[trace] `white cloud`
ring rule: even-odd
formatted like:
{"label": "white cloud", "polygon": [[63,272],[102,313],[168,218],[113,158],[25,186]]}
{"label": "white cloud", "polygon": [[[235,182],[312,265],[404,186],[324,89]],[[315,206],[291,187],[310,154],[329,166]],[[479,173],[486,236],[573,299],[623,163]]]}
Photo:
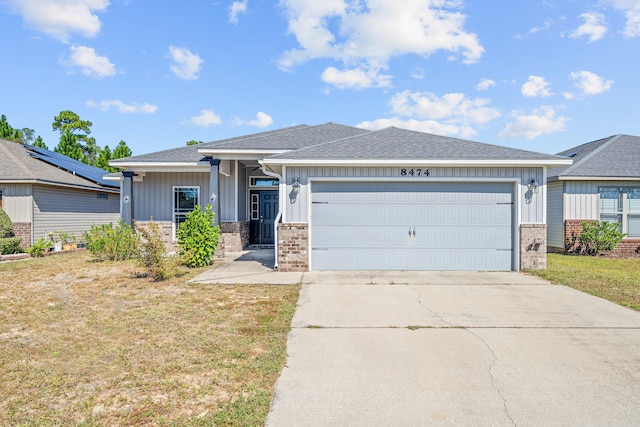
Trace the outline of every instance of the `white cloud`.
{"label": "white cloud", "polygon": [[553,20],[547,18],[542,26],[538,26],[531,28],[529,32],[533,34],[544,31],[550,28],[553,24]]}
{"label": "white cloud", "polygon": [[543,77],[532,75],[530,75],[528,81],[522,85],[521,90],[522,95],[526,97],[548,97],[553,95],[549,88],[549,84]]}
{"label": "white cloud", "polygon": [[238,120],[235,122],[239,125],[246,125],[260,128],[264,128],[270,126],[273,122],[273,118],[267,114],[263,112],[258,112],[256,115],[256,119],[248,121]]}
{"label": "white cloud", "polygon": [[538,109],[533,110],[530,114],[514,111],[512,114],[514,121],[508,124],[505,128],[498,136],[502,138],[520,138],[533,139],[545,134],[550,134],[564,130],[568,119],[562,116],[557,116],[555,109],[550,106],[543,106]]}
{"label": "white cloud", "polygon": [[571,79],[576,80],[575,86],[582,91],[583,94],[588,95],[597,95],[610,89],[614,82],[610,80],[604,80],[603,78],[592,72],[583,70],[578,72],[572,72],[570,75]]}
{"label": "white cloud", "polygon": [[195,80],[199,77],[197,75],[201,68],[201,66],[204,61],[198,55],[193,53],[186,48],[182,48],[171,46],[169,48],[170,55],[173,62],[170,66],[171,71],[179,78],[186,80]]}
{"label": "white cloud", "polygon": [[244,0],[242,1],[234,1],[230,7],[229,16],[229,22],[237,24],[239,15],[246,13],[247,9],[247,4],[248,0]]}
{"label": "white cloud", "polygon": [[640,36],[640,2],[637,0],[606,0],[606,2],[616,9],[624,13],[627,20],[623,32],[624,35],[628,37],[636,37]]}
{"label": "white cloud", "polygon": [[84,46],[70,46],[70,52],[69,61],[65,61],[68,65],[80,67],[82,73],[88,76],[96,78],[113,77],[116,73],[115,66],[111,63],[107,57],[98,55],[95,51],[95,49]]}
{"label": "white cloud", "polygon": [[379,74],[379,70],[372,70],[374,69],[364,70],[359,68],[341,71],[333,67],[327,67],[322,74],[321,78],[324,82],[332,85],[340,89],[352,88],[361,89],[373,87],[387,87],[391,85],[391,76],[387,75]]}
{"label": "white cloud", "polygon": [[441,135],[453,136],[461,138],[470,138],[478,133],[472,128],[467,126],[449,125],[431,120],[418,120],[412,119],[404,120],[396,117],[388,119],[378,119],[374,121],[365,121],[356,125],[356,127],[372,130],[377,130],[392,126],[405,129]]}
{"label": "white cloud", "polygon": [[459,12],[461,2],[457,0],[414,0],[410,2],[399,2],[395,0],[362,0],[357,2],[344,0],[280,0],[280,4],[285,10],[289,25],[289,32],[296,37],[299,47],[284,52],[279,61],[280,69],[290,70],[303,63],[318,58],[328,58],[340,61],[350,70],[356,69],[363,70],[365,75],[377,74],[378,70],[385,69],[391,58],[409,54],[428,56],[439,51],[443,51],[460,55],[464,63],[472,63],[479,60],[484,51],[476,35],[464,30],[466,16]]}
{"label": "white cloud", "polygon": [[424,79],[425,75],[425,71],[423,68],[419,67],[418,66],[410,75],[411,77],[417,80],[421,80]]}
{"label": "white cloud", "polygon": [[563,95],[564,98],[568,100],[574,99],[576,95],[570,92],[564,92]]}
{"label": "white cloud", "polygon": [[589,43],[602,39],[607,31],[607,27],[605,22],[605,18],[603,14],[595,12],[585,13],[578,16],[583,19],[584,23],[577,28],[569,37],[578,38],[585,36],[589,38]]}
{"label": "white cloud", "polygon": [[133,103],[127,104],[120,100],[105,100],[97,102],[90,100],[86,102],[87,107],[96,108],[101,111],[107,111],[112,107],[117,109],[120,113],[125,114],[141,113],[146,114],[152,114],[156,112],[158,108],[156,105],[152,105],[148,103],[141,104],[137,103]]}
{"label": "white cloud", "polygon": [[86,37],[94,37],[100,32],[101,23],[96,13],[105,11],[109,4],[109,0],[6,0],[14,13],[21,15],[28,26],[63,42],[68,42],[71,34],[79,34]]}
{"label": "white cloud", "polygon": [[197,126],[206,127],[213,125],[221,124],[222,122],[221,118],[212,110],[201,110],[199,116],[191,117],[191,122]]}
{"label": "white cloud", "polygon": [[495,81],[487,78],[482,78],[476,87],[478,91],[486,91],[491,87],[496,85]]}

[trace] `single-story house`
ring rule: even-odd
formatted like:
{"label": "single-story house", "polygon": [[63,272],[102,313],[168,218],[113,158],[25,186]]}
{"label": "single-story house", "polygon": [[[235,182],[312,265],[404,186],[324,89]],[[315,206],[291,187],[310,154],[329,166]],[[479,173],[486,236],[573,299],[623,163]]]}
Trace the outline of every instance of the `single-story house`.
{"label": "single-story house", "polygon": [[124,170],[121,176],[122,217],[138,228],[151,219],[160,225],[167,243],[175,246],[176,228],[195,205],[212,204],[222,233],[221,251],[238,251],[251,244],[273,247],[278,268],[283,271],[330,270],[518,270],[522,268],[546,268],[546,194],[547,168],[571,164],[568,158],[395,128],[372,131],[331,123],[314,126],[304,125],[115,160],[110,164]]}
{"label": "single-story house", "polygon": [[573,160],[573,165],[563,165],[550,169],[548,173],[548,242],[549,252],[580,251],[578,237],[582,231],[582,222],[593,220],[616,222],[620,224],[620,230],[627,235],[615,250],[619,253],[626,255],[640,255],[640,137],[627,135],[614,135],[562,151],[557,155]]}
{"label": "single-story house", "polygon": [[120,214],[119,184],[102,179],[107,172],[101,169],[89,166],[60,154],[28,145],[0,139],[0,207],[7,213],[13,224],[15,236],[23,238],[21,244],[25,249],[41,238],[47,238],[48,232],[55,232],[59,231],[74,235],[78,238],[95,223],[118,222]]}

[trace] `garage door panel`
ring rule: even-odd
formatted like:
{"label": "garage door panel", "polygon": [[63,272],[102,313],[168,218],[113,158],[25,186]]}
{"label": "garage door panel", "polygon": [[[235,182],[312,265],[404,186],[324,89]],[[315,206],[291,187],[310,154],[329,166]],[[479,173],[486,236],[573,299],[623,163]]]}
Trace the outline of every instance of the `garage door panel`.
{"label": "garage door panel", "polygon": [[335,182],[321,182],[312,184],[311,243],[311,261],[313,269],[438,270],[510,270],[512,265],[512,222],[513,215],[512,184],[506,183]]}

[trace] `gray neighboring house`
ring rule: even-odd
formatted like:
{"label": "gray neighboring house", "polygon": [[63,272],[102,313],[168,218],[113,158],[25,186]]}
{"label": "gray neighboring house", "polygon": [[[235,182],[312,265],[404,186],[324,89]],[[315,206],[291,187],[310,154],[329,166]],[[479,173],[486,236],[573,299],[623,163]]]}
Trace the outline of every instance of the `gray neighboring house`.
{"label": "gray neighboring house", "polygon": [[621,223],[621,231],[629,235],[615,249],[620,254],[635,256],[640,255],[640,137],[627,135],[615,135],[571,148],[557,154],[573,160],[573,164],[549,169],[548,212],[548,250],[554,252],[571,252],[579,250],[578,236],[582,231],[582,222],[590,220],[601,220]]}
{"label": "gray neighboring house", "polygon": [[14,226],[14,234],[22,239],[22,246],[26,248],[42,237],[46,237],[48,232],[63,231],[74,235],[78,238],[95,223],[117,222],[120,216],[119,184],[101,179],[108,172],[84,164],[57,153],[18,143],[0,139],[0,206],[9,216]]}
{"label": "gray neighboring house", "polygon": [[567,158],[394,128],[372,131],[331,123],[314,126],[303,125],[112,161],[112,165],[122,169],[122,218],[137,227],[144,226],[151,218],[162,227],[167,245],[175,247],[175,229],[196,204],[212,204],[222,231],[221,251],[239,251],[251,244],[272,247],[276,254],[277,267],[284,271],[333,270],[519,270],[523,268],[546,268],[546,194],[547,168],[571,164]]}

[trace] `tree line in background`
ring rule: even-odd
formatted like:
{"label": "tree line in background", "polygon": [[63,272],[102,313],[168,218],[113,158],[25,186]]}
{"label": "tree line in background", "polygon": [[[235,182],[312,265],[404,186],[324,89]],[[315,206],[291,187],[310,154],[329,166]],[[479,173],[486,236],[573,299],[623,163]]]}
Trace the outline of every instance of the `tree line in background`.
{"label": "tree line in background", "polygon": [[[109,166],[109,161],[132,156],[132,152],[122,139],[112,151],[107,144],[102,148],[97,145],[95,138],[90,137],[92,122],[87,120],[83,120],[76,114],[68,109],[55,116],[51,128],[60,132],[60,140],[54,151],[89,165],[103,169],[110,172],[117,172],[117,168]],[[5,115],[0,115],[0,138],[19,143],[32,145],[36,147],[49,150],[40,135],[34,138],[35,130],[29,128],[15,129],[9,124]]]}

